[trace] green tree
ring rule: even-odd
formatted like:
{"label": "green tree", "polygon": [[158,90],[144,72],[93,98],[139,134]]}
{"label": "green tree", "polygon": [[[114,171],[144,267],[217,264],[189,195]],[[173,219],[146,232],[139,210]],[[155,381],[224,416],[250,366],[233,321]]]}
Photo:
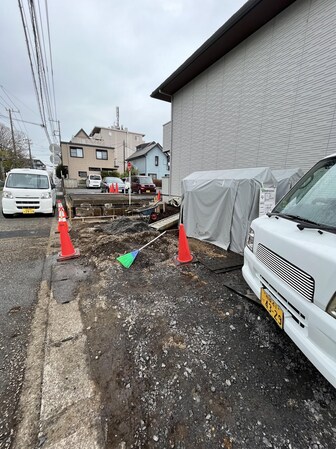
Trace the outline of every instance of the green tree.
{"label": "green tree", "polygon": [[63,178],[67,178],[68,174],[68,168],[61,163],[56,167],[56,169],[55,171],[57,178],[61,179]]}

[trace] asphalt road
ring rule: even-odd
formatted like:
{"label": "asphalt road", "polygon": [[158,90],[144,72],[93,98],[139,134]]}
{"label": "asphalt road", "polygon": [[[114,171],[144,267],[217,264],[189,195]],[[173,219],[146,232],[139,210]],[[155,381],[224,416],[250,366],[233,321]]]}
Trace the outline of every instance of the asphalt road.
{"label": "asphalt road", "polygon": [[53,218],[31,216],[6,219],[0,213],[0,348],[0,449],[6,449],[10,447],[15,430],[17,409],[24,371],[24,366],[30,328],[42,276],[50,229]]}

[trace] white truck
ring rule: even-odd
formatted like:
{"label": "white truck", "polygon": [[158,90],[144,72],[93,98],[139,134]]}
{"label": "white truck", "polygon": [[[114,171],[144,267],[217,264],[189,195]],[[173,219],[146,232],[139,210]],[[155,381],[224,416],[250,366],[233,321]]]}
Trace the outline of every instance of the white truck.
{"label": "white truck", "polygon": [[56,201],[56,189],[54,183],[45,170],[19,168],[13,169],[7,174],[2,195],[2,215],[6,218],[10,218],[17,214],[32,214],[39,213],[53,215],[55,211]]}
{"label": "white truck", "polygon": [[336,153],[321,160],[301,178],[297,184],[284,196],[270,213],[253,221],[251,225],[244,253],[243,276],[262,304],[278,324],[329,382],[336,388]]}

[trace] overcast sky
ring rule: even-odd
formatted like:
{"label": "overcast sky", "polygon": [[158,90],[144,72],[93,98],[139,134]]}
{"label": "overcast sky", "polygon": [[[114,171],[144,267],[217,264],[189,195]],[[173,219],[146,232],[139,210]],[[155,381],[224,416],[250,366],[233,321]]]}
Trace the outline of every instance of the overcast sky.
{"label": "overcast sky", "polygon": [[[245,0],[56,0],[48,0],[57,112],[61,125],[62,140],[69,140],[81,127],[89,134],[94,126],[112,126],[116,121],[116,105],[120,111],[120,124],[132,131],[144,133],[146,142],[154,140],[162,144],[162,125],[170,120],[170,104],[150,98],[150,94],[244,4]],[[17,0],[0,0],[0,82],[19,109],[24,120],[41,123],[33,85],[19,8]],[[16,129],[28,132],[28,137],[33,140],[32,148],[34,156],[49,163],[49,145],[43,129],[37,126],[15,122]],[[8,126],[10,122],[1,115],[9,115],[5,108],[11,102],[0,87],[0,122]],[[41,9],[45,4],[45,0],[40,0]],[[27,0],[22,0],[23,4],[27,6]]]}

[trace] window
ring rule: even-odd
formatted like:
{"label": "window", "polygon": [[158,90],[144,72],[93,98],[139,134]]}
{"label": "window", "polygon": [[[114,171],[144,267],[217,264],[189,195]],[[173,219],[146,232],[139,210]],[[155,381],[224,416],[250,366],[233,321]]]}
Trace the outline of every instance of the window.
{"label": "window", "polygon": [[86,178],[87,176],[87,172],[85,171],[78,171],[78,176],[82,178]]}
{"label": "window", "polygon": [[70,156],[72,157],[83,158],[83,148],[77,147],[70,147]]}
{"label": "window", "polygon": [[107,150],[98,150],[97,148],[96,153],[96,158],[102,160],[107,160],[108,158],[108,154]]}
{"label": "window", "polygon": [[155,156],[155,166],[158,166],[159,164],[159,156]]}

